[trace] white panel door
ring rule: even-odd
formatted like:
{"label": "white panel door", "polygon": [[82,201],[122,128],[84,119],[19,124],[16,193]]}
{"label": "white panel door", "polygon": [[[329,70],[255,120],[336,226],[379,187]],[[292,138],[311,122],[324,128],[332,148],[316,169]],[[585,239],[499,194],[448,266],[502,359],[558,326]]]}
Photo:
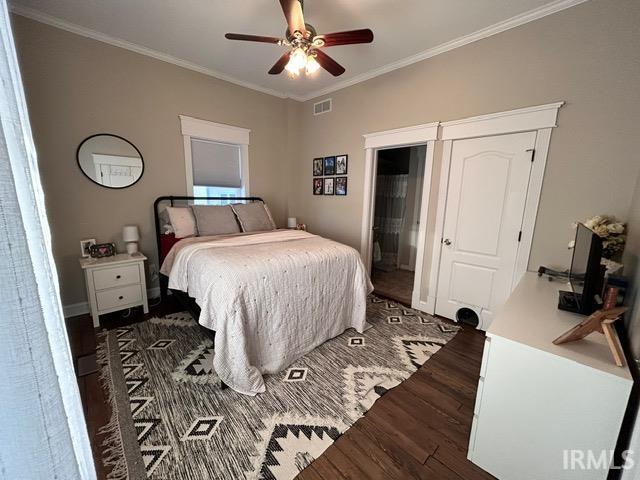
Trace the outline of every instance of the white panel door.
{"label": "white panel door", "polygon": [[506,300],[513,287],[513,278],[535,142],[536,131],[514,134],[455,141],[452,144],[450,172],[443,233],[441,260],[436,299],[436,314],[455,320],[458,309],[465,307],[470,308],[479,315],[481,329],[487,329],[496,311]]}

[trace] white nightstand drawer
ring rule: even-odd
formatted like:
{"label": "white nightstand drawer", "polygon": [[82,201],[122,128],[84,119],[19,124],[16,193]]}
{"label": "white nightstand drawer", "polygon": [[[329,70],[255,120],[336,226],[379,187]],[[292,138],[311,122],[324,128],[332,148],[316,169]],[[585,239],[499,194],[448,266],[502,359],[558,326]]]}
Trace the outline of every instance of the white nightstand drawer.
{"label": "white nightstand drawer", "polygon": [[113,289],[96,292],[96,298],[98,310],[107,310],[137,303],[142,303],[142,289],[140,284],[135,285],[131,285]]}
{"label": "white nightstand drawer", "polygon": [[126,265],[109,268],[98,269],[93,272],[94,285],[96,290],[101,290],[118,286],[135,284],[140,283],[140,273],[138,265]]}

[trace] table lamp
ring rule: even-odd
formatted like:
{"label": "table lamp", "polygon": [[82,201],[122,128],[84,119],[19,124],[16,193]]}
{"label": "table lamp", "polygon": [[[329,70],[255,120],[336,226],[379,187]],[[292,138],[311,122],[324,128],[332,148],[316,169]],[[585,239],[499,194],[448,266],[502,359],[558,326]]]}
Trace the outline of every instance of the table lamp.
{"label": "table lamp", "polygon": [[128,254],[133,254],[138,252],[139,231],[137,225],[127,225],[123,227],[122,237],[124,242],[126,242],[126,249]]}

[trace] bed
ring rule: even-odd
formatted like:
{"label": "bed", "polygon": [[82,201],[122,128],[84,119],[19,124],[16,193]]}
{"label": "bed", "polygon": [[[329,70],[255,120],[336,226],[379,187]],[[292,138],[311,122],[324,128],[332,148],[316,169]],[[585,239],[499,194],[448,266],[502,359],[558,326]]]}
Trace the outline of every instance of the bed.
{"label": "bed", "polygon": [[[187,303],[196,314],[200,324],[214,333],[214,369],[224,383],[240,393],[252,395],[265,391],[263,375],[279,373],[300,357],[349,328],[362,332],[366,329],[366,298],[373,288],[357,251],[350,247],[303,231],[276,229],[261,230],[257,229],[186,237],[179,240],[164,232],[160,216],[160,203],[193,202],[195,197],[162,197],[155,202],[156,228],[161,266],[161,281],[165,296],[167,288]],[[233,199],[237,204],[264,203],[257,197]],[[246,222],[238,215],[238,222],[244,227]]]}

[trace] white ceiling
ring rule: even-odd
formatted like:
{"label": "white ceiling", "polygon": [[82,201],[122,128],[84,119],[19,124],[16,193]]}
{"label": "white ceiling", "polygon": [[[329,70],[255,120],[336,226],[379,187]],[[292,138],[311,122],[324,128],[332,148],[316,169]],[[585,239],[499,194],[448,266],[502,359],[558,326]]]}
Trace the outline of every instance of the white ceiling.
{"label": "white ceiling", "polygon": [[285,47],[269,44],[230,41],[223,38],[226,32],[282,36],[287,27],[278,0],[107,0],[14,0],[11,5],[15,12],[88,36],[147,54],[253,88],[270,93],[302,100],[332,91],[422,59],[569,7],[586,0],[423,0],[305,0],[305,20],[322,33],[370,27],[376,36],[372,44],[333,47],[324,50],[346,68],[346,73],[336,79],[322,69],[313,77],[290,78],[284,73],[278,76],[267,75],[268,71],[282,53]]}

